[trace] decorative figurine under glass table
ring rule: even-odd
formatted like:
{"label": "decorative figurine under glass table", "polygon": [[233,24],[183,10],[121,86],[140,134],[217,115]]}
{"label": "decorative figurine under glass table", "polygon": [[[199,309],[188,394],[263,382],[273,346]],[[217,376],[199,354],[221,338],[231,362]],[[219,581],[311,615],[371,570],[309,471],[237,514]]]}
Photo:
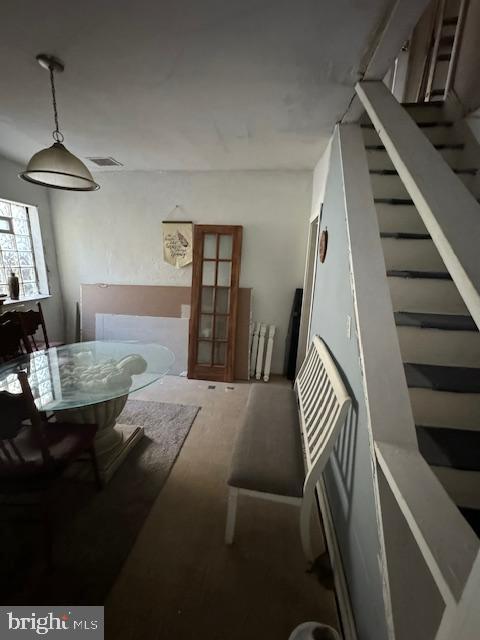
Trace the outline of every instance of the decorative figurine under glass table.
{"label": "decorative figurine under glass table", "polygon": [[169,349],[158,344],[131,342],[110,342],[95,341],[61,346],[27,354],[0,367],[0,391],[21,392],[17,376],[18,371],[26,370],[38,410],[52,412],[60,421],[82,424],[94,423],[98,425],[95,446],[101,474],[107,482],[131,449],[143,435],[143,427],[116,424],[130,394],[151,384],[166,375],[174,363],[175,357]]}

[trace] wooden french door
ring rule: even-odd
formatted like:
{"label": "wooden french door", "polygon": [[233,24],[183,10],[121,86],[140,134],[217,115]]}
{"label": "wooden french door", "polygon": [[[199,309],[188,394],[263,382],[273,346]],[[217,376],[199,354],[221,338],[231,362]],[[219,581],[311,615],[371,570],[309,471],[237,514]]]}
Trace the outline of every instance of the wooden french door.
{"label": "wooden french door", "polygon": [[242,227],[226,225],[194,225],[193,263],[188,378],[218,381],[233,381],[235,356],[235,345],[242,236]]}

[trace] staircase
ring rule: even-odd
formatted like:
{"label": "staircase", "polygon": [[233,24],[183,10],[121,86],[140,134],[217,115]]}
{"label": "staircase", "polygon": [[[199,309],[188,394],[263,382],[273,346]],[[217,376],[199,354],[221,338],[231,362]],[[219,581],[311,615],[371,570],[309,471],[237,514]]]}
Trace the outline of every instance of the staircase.
{"label": "staircase", "polygon": [[[415,422],[420,451],[475,532],[480,536],[480,334],[447,270],[412,201],[371,123],[367,119],[362,126],[382,241],[386,269],[407,383]],[[477,168],[471,164],[472,155],[460,129],[444,117],[443,103],[430,103],[403,105],[421,129],[470,191],[478,198]]]}

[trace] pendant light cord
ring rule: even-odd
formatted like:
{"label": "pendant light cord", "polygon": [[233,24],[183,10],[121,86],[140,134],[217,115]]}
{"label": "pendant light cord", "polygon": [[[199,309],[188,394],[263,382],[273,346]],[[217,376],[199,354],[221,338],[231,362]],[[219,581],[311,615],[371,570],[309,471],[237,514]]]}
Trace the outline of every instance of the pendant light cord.
{"label": "pendant light cord", "polygon": [[52,99],[55,125],[55,129],[52,134],[55,141],[61,144],[64,140],[64,135],[59,131],[58,115],[56,99],[56,93],[54,79],[54,70],[53,66],[49,66]]}

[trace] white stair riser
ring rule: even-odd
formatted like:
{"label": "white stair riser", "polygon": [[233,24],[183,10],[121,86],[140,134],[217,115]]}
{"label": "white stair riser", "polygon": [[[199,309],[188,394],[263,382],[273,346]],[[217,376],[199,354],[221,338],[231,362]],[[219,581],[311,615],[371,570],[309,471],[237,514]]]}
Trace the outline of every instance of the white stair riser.
{"label": "white stair riser", "polygon": [[[370,174],[371,179],[372,189],[375,198],[411,198],[403,183],[398,175],[388,175]],[[458,176],[468,189],[472,188],[475,180],[475,176],[461,174]]]}
{"label": "white stair riser", "polygon": [[[385,151],[371,150],[367,150],[367,156],[369,169],[375,170],[394,169],[393,163],[388,155]],[[449,166],[453,168],[459,168],[462,151],[457,149],[446,149],[444,150],[439,150],[439,152],[446,161]]]}
{"label": "white stair riser", "polygon": [[[434,144],[452,144],[460,142],[462,141],[458,139],[458,133],[454,132],[454,127],[440,127],[435,127],[421,128],[422,133]],[[365,128],[362,129],[364,140],[366,145],[377,145],[382,143],[375,129]]]}
{"label": "white stair riser", "polygon": [[466,307],[453,282],[446,280],[420,279],[392,277],[388,279],[394,311],[403,311],[468,315]]}
{"label": "white stair riser", "polygon": [[410,198],[409,194],[398,175],[386,175],[370,174],[372,189],[375,198]]}
{"label": "white stair riser", "polygon": [[410,116],[415,122],[437,122],[446,119],[443,113],[443,109],[440,107],[417,105],[410,105],[405,107],[404,107],[407,112]]}
{"label": "white stair riser", "polygon": [[451,427],[474,430],[480,430],[480,394],[455,393],[414,388],[409,390],[414,418],[417,425],[444,427]]}
{"label": "white stair riser", "polygon": [[419,214],[414,206],[395,205],[380,203],[376,203],[376,207],[380,230],[382,232],[424,233],[428,233],[426,228]]}
{"label": "white stair riser", "polygon": [[467,507],[476,509],[480,509],[480,472],[458,470],[453,468],[432,466],[431,468],[442,484],[449,495],[456,504],[461,507]]}
{"label": "white stair riser", "polygon": [[382,244],[384,252],[385,262],[387,269],[404,270],[434,271],[448,272],[432,240],[386,238],[382,238]]}
{"label": "white stair riser", "polygon": [[404,362],[449,366],[480,367],[480,333],[467,331],[446,331],[442,330],[401,326],[397,328],[402,358]]}

